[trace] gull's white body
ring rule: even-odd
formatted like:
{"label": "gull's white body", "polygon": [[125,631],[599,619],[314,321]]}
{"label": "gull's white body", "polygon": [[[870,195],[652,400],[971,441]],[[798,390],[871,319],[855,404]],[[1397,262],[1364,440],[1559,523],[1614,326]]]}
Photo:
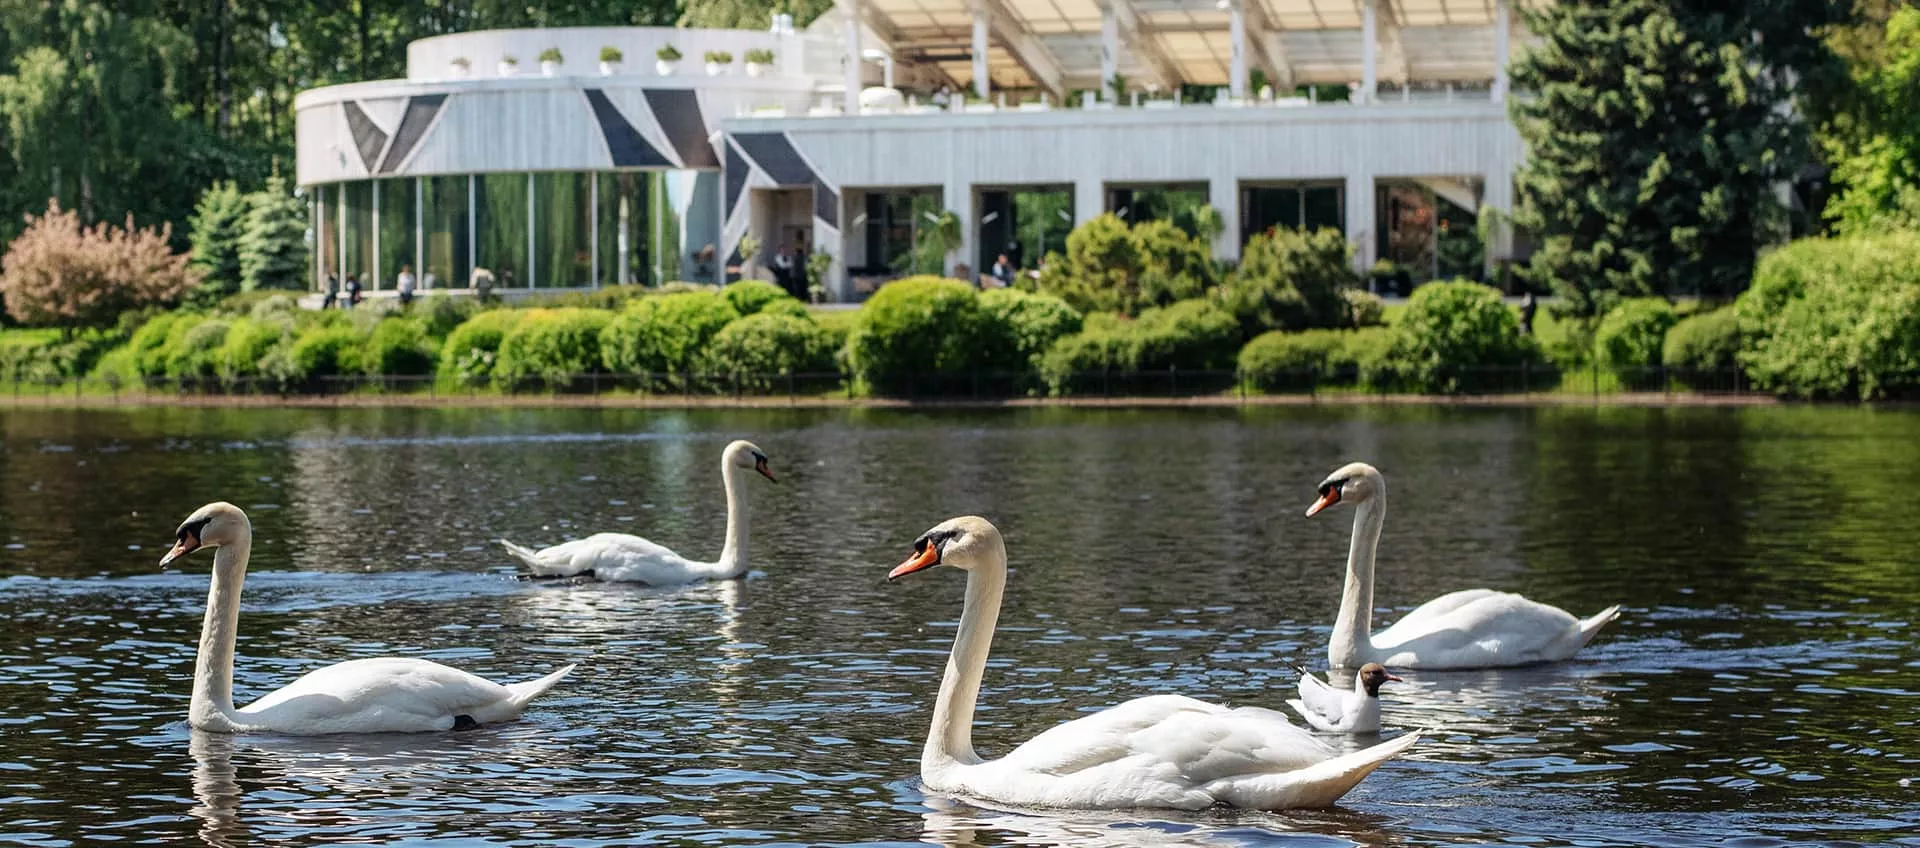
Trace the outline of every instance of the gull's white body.
{"label": "gull's white body", "polygon": [[1137,699],[1051,728],[996,760],[982,760],[971,747],[971,723],[1006,579],[1005,551],[998,532],[982,519],[964,517],[941,526],[963,526],[977,541],[975,551],[946,554],[970,559],[966,603],[922,757],[921,774],[927,789],[1022,806],[1105,809],[1144,808],[1204,809],[1218,804],[1265,810],[1330,806],[1381,764],[1418,741],[1415,733],[1344,756],[1276,711],[1251,707],[1232,709],[1172,694]]}
{"label": "gull's white body", "polygon": [[1355,462],[1329,477],[1366,481],[1359,494],[1342,500],[1357,500],[1345,587],[1328,652],[1332,666],[1353,669],[1372,661],[1390,667],[1449,669],[1504,667],[1570,659],[1608,623],[1618,616],[1617,604],[1583,621],[1560,608],[1532,601],[1516,594],[1488,589],[1471,589],[1450,593],[1423,604],[1383,631],[1370,634],[1375,558],[1386,509],[1385,480],[1370,466]]}
{"label": "gull's white body", "polygon": [[603,532],[536,551],[502,538],[499,542],[536,577],[564,577],[589,576],[601,581],[642,583],[653,586],[675,586],[702,581],[731,579],[744,575],[749,567],[747,541],[750,517],[737,477],[744,468],[741,463],[759,452],[749,442],[735,441],[723,452],[722,469],[727,511],[726,538],[719,560],[707,562],[688,559],[661,545],[635,535]]}
{"label": "gull's white body", "polygon": [[1380,698],[1367,694],[1363,681],[1356,677],[1353,690],[1340,690],[1302,670],[1298,688],[1299,698],[1287,701],[1313,728],[1324,732],[1356,734],[1377,733],[1380,729]]}
{"label": "gull's white body", "polygon": [[216,511],[222,523],[196,666],[188,719],[191,726],[204,731],[230,733],[267,732],[294,735],[443,731],[459,726],[503,722],[518,717],[528,702],[554,686],[574,668],[571,664],[537,680],[502,685],[432,661],[401,658],[355,659],[318,669],[240,709],[232,705],[232,678],[240,596],[250,552],[251,528],[243,512],[228,504],[214,504],[195,514]]}

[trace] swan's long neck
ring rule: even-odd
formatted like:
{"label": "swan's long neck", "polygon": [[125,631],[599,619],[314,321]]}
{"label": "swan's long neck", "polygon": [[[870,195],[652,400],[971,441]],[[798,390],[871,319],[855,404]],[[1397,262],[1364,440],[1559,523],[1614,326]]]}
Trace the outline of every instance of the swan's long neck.
{"label": "swan's long neck", "polygon": [[236,540],[217,547],[214,558],[211,584],[197,657],[189,711],[190,723],[193,727],[216,732],[233,732],[240,724],[232,699],[233,670],[240,598],[250,552],[250,529],[242,528]]}
{"label": "swan's long neck", "polygon": [[1006,583],[1006,557],[1003,543],[996,543],[996,550],[991,551],[982,563],[970,571],[963,610],[954,644],[937,698],[928,737],[923,750],[922,775],[934,774],[957,765],[975,765],[981,762],[971,744],[971,725]]}
{"label": "swan's long neck", "polygon": [[723,579],[734,577],[746,572],[749,566],[748,541],[750,519],[748,507],[740,490],[739,467],[729,458],[723,458],[722,473],[726,500],[727,520],[724,546],[716,565],[718,576]]}
{"label": "swan's long neck", "polygon": [[1355,668],[1369,661],[1372,652],[1371,631],[1375,559],[1386,507],[1384,486],[1380,488],[1359,505],[1355,515],[1342,600],[1330,642],[1329,655],[1331,664],[1336,667]]}

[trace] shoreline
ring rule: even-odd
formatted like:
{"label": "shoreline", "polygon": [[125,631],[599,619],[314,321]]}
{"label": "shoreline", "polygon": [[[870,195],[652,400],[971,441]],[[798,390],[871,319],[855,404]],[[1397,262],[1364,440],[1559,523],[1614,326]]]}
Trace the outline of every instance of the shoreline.
{"label": "shoreline", "polygon": [[1332,406],[1420,406],[1519,407],[1578,406],[1648,407],[1746,407],[1783,405],[1789,403],[1771,395],[1754,393],[1721,394],[1642,392],[1620,392],[1600,394],[1549,393],[1466,395],[1332,393],[1326,394],[1085,397],[935,398],[927,399],[803,396],[570,395],[358,394],[328,395],[243,395],[132,393],[111,396],[50,393],[42,395],[0,395],[0,409],[223,408],[452,408],[809,409],[972,409],[1057,407],[1074,408],[1212,408]]}

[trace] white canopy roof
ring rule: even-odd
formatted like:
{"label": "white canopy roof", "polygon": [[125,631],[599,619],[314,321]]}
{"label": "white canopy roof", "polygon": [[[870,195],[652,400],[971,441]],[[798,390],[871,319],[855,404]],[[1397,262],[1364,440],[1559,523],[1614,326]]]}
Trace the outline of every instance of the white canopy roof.
{"label": "white canopy roof", "polygon": [[[869,31],[899,63],[932,63],[957,84],[971,85],[971,39],[975,2],[991,20],[989,70],[995,88],[1057,87],[1062,89],[1101,88],[1102,19],[1111,9],[1119,35],[1115,69],[1137,85],[1228,84],[1231,57],[1230,2],[1244,2],[1249,69],[1262,69],[1277,82],[1338,84],[1361,80],[1364,72],[1363,17],[1366,0],[837,0],[836,19],[857,4]],[[1495,78],[1497,5],[1509,0],[1375,0],[1378,79],[1384,83],[1488,82]],[[1521,29],[1510,21],[1509,43]]]}

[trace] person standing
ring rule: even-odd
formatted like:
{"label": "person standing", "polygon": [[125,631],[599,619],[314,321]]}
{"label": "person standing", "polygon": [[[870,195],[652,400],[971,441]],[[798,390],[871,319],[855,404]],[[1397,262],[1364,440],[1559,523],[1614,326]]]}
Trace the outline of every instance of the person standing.
{"label": "person standing", "polygon": [[773,264],[773,271],[777,284],[789,294],[804,300],[804,294],[795,284],[795,266],[793,253],[790,247],[784,245],[779,248]]}
{"label": "person standing", "polygon": [[350,273],[347,278],[346,287],[346,300],[343,308],[351,309],[357,307],[361,301],[362,293],[361,285],[356,274]]}
{"label": "person standing", "polygon": [[1533,335],[1533,324],[1537,309],[1537,302],[1532,291],[1528,291],[1523,296],[1520,311],[1521,328],[1523,335]]}
{"label": "person standing", "polygon": [[329,271],[326,278],[326,286],[325,295],[322,306],[323,310],[333,308],[338,300],[340,292],[340,283],[336,272]]}
{"label": "person standing", "polygon": [[397,279],[397,290],[399,299],[403,309],[410,305],[415,289],[415,277],[409,264],[403,264]]}

